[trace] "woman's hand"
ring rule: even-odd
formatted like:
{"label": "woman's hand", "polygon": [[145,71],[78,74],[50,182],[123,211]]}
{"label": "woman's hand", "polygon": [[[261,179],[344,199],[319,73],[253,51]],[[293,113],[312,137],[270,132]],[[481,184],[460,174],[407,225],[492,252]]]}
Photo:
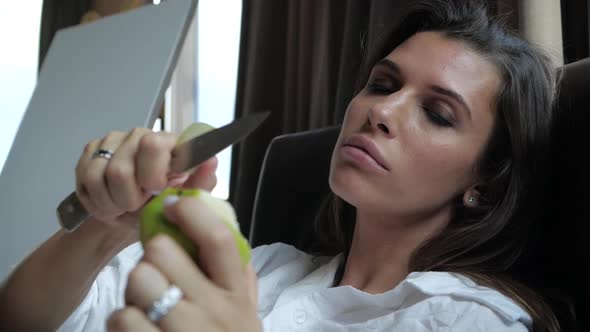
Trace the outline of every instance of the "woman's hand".
{"label": "woman's hand", "polygon": [[[233,235],[227,226],[216,218],[215,213],[196,198],[184,197],[168,206],[165,211],[168,219],[177,225],[198,247],[198,265],[170,238],[161,234],[146,245],[144,257],[130,274],[126,292],[126,307],[113,313],[107,324],[109,331],[165,331],[169,332],[186,331],[262,331],[261,323],[257,315],[257,289],[255,272],[250,264],[245,266],[241,261]],[[183,292],[182,300],[171,306],[171,310],[157,321],[151,321],[147,314],[152,306],[172,284]]]}
{"label": "woman's hand", "polygon": [[[215,171],[217,167],[217,159],[214,157],[205,162],[192,174],[171,174],[169,168],[172,152],[177,140],[177,134],[162,132],[156,132],[143,128],[137,128],[127,133],[123,132],[112,132],[103,138],[92,141],[87,144],[78,162],[76,169],[76,193],[79,199],[89,213],[95,220],[112,225],[123,225],[136,227],[138,223],[138,212],[150,198],[154,192],[160,191],[169,186],[197,187],[211,191],[216,183]],[[94,154],[99,150],[105,150],[114,151],[111,158],[98,157]]]}

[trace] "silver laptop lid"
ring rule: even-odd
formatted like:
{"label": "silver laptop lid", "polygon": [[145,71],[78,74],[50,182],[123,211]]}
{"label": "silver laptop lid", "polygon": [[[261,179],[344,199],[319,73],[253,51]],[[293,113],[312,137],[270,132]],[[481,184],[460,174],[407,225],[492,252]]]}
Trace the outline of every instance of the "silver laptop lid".
{"label": "silver laptop lid", "polygon": [[85,142],[101,137],[113,130],[127,131],[135,127],[152,127],[158,114],[188,28],[196,12],[196,0],[167,0],[158,5],[149,5],[90,23],[61,30],[56,34],[45,59],[34,91],[0,176],[0,279],[4,278],[12,267],[36,246],[59,228],[55,214],[56,205],[74,189],[74,169]]}

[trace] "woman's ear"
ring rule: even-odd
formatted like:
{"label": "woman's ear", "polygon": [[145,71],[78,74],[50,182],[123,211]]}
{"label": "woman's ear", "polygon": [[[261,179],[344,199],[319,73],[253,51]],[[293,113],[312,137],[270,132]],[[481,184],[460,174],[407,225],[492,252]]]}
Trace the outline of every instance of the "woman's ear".
{"label": "woman's ear", "polygon": [[475,185],[466,190],[463,196],[463,204],[468,208],[478,207],[481,195],[479,191],[477,190],[477,186]]}

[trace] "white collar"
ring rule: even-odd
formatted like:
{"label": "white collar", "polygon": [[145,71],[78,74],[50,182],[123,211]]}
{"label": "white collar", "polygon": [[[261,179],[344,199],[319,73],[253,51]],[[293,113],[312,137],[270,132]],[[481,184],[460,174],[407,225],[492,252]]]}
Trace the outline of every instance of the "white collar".
{"label": "white collar", "polygon": [[321,302],[325,305],[324,310],[329,310],[330,307],[340,307],[348,305],[352,307],[367,306],[383,310],[395,311],[405,306],[410,298],[415,298],[417,291],[425,297],[429,297],[446,295],[476,302],[489,308],[508,321],[520,321],[529,328],[533,325],[530,315],[510,299],[499,292],[493,289],[479,285],[467,277],[457,273],[441,272],[412,272],[394,288],[381,294],[370,294],[350,286],[344,286],[332,287],[336,272],[343,258],[342,253],[331,259],[328,263],[322,265],[301,280],[285,289],[278,298],[274,307],[277,308],[298,298],[305,296],[321,298]]}

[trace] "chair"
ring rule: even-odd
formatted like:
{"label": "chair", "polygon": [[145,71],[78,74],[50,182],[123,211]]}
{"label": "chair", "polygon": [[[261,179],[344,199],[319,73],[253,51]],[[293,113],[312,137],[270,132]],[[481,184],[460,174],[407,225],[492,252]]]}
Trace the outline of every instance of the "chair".
{"label": "chair", "polygon": [[[534,247],[535,251],[515,267],[514,274],[527,284],[546,291],[552,296],[548,301],[556,312],[564,331],[585,331],[588,308],[583,295],[586,284],[581,270],[589,265],[589,250],[583,239],[588,233],[590,210],[590,180],[582,154],[587,151],[585,143],[590,142],[590,129],[583,127],[590,124],[590,103],[587,98],[588,88],[590,84],[590,57],[567,65],[558,70],[562,77],[557,113],[552,162],[553,173],[549,188],[552,204],[546,208],[545,218],[537,225],[537,235]],[[331,127],[276,137],[268,147],[259,180],[254,206],[250,232],[250,240],[253,247],[274,242],[282,242],[294,245],[304,251],[308,249],[311,225],[324,196],[329,192],[328,177],[332,150],[339,133],[339,127]],[[573,309],[577,318],[575,323],[571,316]]]}
{"label": "chair", "polygon": [[269,145],[261,170],[253,211],[252,222],[250,232],[250,241],[253,246],[278,242],[292,244],[304,251],[309,248],[304,246],[303,242],[308,242],[303,238],[309,233],[313,219],[321,204],[323,199],[329,192],[328,178],[331,154],[341,128],[337,126],[276,137]]}

